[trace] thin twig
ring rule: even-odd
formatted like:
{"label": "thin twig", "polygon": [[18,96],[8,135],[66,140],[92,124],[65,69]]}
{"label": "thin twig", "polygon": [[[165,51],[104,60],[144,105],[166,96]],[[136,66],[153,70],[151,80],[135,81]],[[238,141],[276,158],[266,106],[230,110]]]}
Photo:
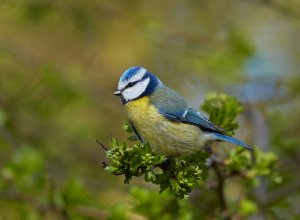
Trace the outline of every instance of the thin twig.
{"label": "thin twig", "polygon": [[220,205],[223,217],[226,220],[230,220],[230,218],[228,214],[227,205],[227,204],[224,193],[224,181],[225,179],[222,174],[219,168],[217,163],[215,162],[213,162],[212,165],[212,167],[215,171],[217,177],[218,183],[216,190],[217,192],[220,203]]}
{"label": "thin twig", "polygon": [[286,197],[287,195],[291,195],[296,192],[299,191],[300,185],[300,180],[298,179],[294,181],[286,184],[275,190],[270,193],[266,201],[261,202],[260,206],[264,209],[266,209],[270,207]]}
{"label": "thin twig", "polygon": [[106,151],[108,151],[108,148],[99,141],[100,140],[95,139],[96,142]]}

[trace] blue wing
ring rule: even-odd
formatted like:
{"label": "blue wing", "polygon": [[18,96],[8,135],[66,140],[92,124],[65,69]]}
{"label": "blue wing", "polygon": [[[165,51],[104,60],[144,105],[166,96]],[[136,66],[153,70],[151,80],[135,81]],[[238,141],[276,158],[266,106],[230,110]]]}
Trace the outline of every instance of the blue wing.
{"label": "blue wing", "polygon": [[162,111],[160,111],[161,114],[167,118],[171,120],[178,121],[189,124],[195,125],[201,128],[201,129],[218,132],[224,132],[224,130],[215,125],[199,112],[196,111],[188,107],[183,111],[182,111],[178,114],[174,114]]}
{"label": "blue wing", "polygon": [[158,89],[152,94],[150,99],[153,105],[158,109],[159,113],[170,120],[176,121],[189,124],[195,125],[204,130],[205,130],[223,133],[223,129],[220,128],[214,124],[199,112],[196,111],[189,107],[185,100],[179,95],[171,89],[166,87],[163,87]]}

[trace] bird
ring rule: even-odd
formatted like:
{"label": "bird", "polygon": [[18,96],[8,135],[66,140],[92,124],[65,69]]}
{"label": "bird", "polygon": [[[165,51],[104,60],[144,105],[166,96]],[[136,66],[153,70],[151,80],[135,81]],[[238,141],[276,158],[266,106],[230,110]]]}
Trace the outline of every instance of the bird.
{"label": "bird", "polygon": [[253,149],[252,147],[240,140],[224,134],[224,130],[213,123],[209,119],[199,112],[191,108],[182,96],[172,89],[164,85],[160,79],[143,67],[137,66],[129,68],[123,72],[117,85],[117,89],[113,94],[120,97],[126,114],[128,119],[128,123],[138,139],[144,144],[148,143],[155,153],[173,157],[180,156],[193,153],[205,148],[206,144],[212,141],[225,141],[242,147],[249,150]]}

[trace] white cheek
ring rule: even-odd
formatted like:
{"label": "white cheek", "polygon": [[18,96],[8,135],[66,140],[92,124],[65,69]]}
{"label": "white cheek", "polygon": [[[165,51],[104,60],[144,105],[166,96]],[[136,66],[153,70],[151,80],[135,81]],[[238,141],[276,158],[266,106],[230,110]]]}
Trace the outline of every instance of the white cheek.
{"label": "white cheek", "polygon": [[139,82],[135,85],[132,87],[125,89],[122,93],[123,98],[127,101],[129,101],[138,98],[146,89],[150,81],[150,78],[146,78],[145,80]]}

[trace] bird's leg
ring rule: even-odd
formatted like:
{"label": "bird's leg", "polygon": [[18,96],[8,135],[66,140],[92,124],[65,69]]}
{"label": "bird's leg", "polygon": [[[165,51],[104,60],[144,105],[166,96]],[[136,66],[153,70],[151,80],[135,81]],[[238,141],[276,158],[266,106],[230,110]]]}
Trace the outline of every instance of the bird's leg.
{"label": "bird's leg", "polygon": [[159,165],[161,169],[165,170],[168,169],[169,166],[171,162],[172,158],[173,157],[168,156],[168,158],[167,156],[165,160],[164,158],[164,161]]}
{"label": "bird's leg", "polygon": [[169,156],[167,156],[162,163],[157,166],[163,170],[168,170],[168,168],[169,168],[171,163],[173,159],[173,157]]}

